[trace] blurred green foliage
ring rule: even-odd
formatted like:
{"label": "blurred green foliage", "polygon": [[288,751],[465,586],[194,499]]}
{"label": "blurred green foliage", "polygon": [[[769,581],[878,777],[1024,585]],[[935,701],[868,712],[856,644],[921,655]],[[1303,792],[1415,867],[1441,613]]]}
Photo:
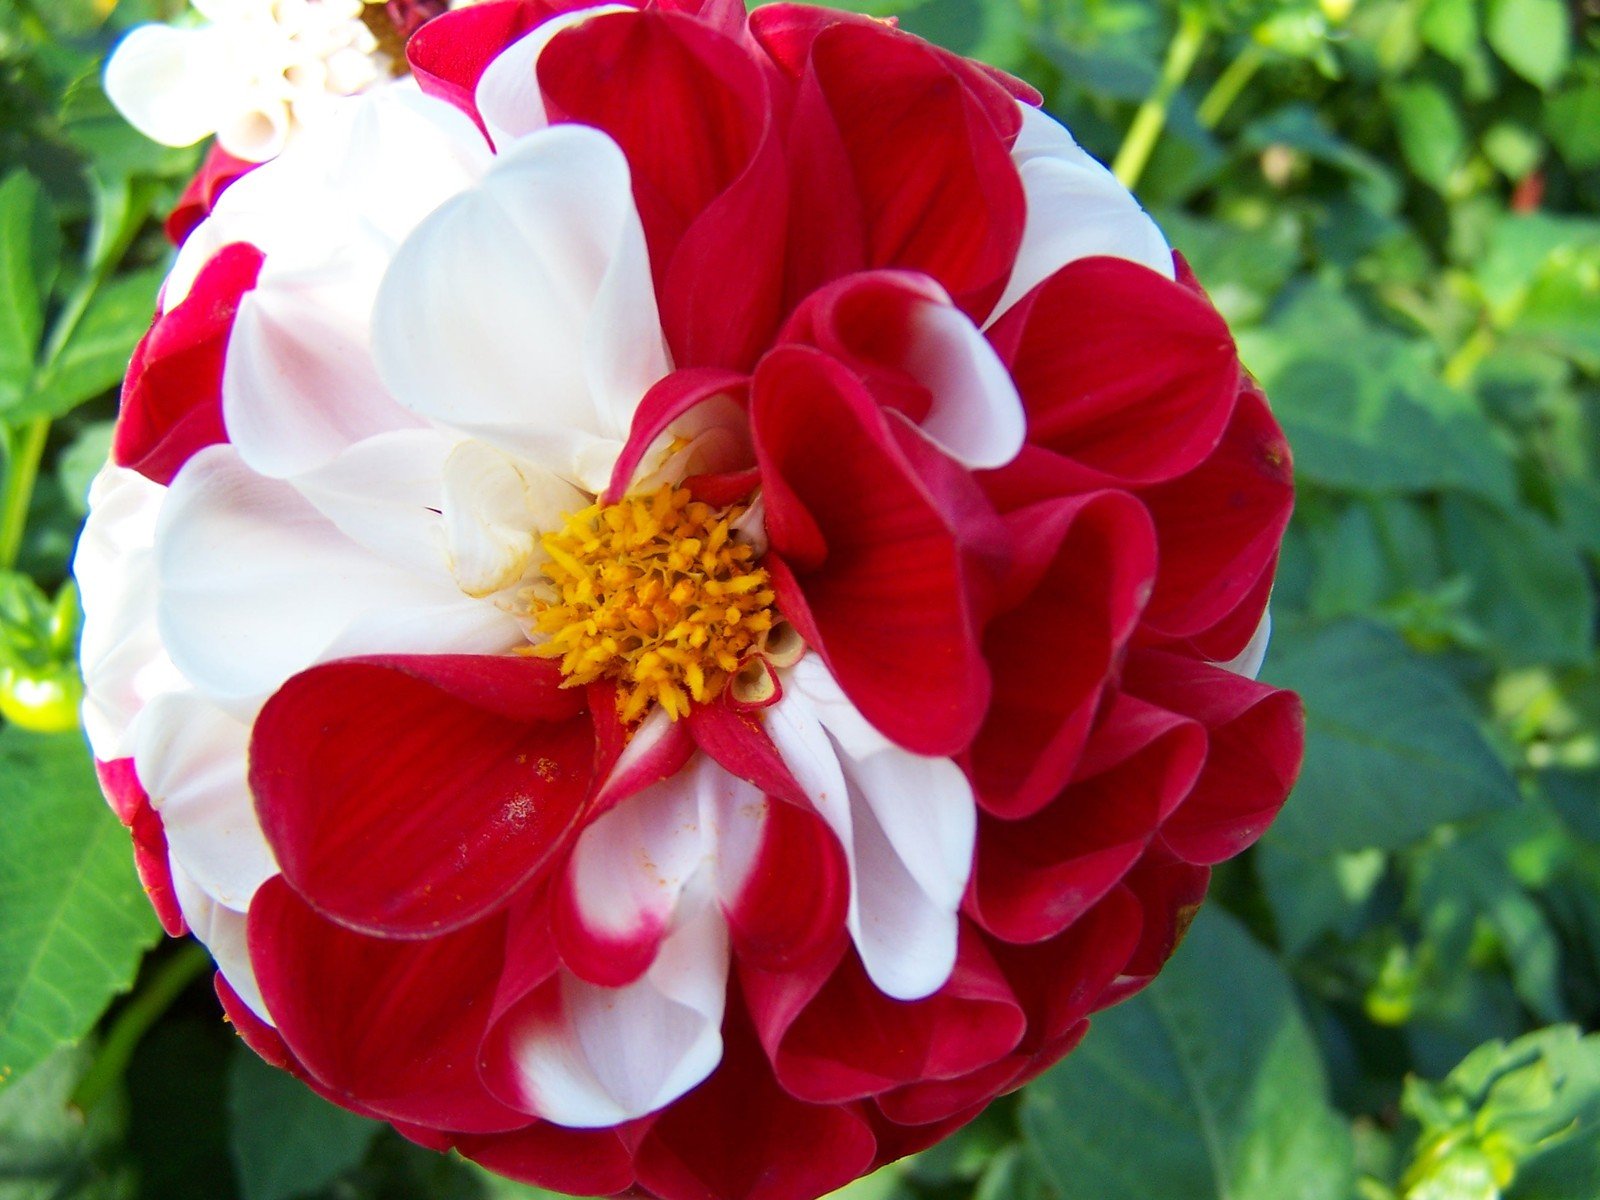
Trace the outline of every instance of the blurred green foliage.
{"label": "blurred green foliage", "polygon": [[[1310,739],[1303,783],[1264,843],[1219,873],[1211,904],[1169,970],[1147,993],[1100,1018],[1076,1055],[944,1145],[850,1188],[854,1200],[1593,1200],[1600,1195],[1600,1040],[1579,1033],[1600,1026],[1600,675],[1595,656],[1595,571],[1600,558],[1600,7],[1546,0],[866,0],[910,29],[1029,78],[1086,145],[1133,182],[1236,329],[1247,365],[1264,381],[1296,449],[1301,495],[1281,567],[1267,677],[1306,696]],[[77,615],[67,567],[90,476],[105,452],[118,375],[145,323],[168,252],[157,227],[197,158],[151,145],[120,123],[97,84],[101,61],[120,29],[179,7],[175,0],[0,0],[0,716],[0,1122],[0,1198],[493,1199],[532,1195],[339,1113],[249,1056],[219,1021],[196,955],[155,942],[120,827],[100,801],[71,721]]]}

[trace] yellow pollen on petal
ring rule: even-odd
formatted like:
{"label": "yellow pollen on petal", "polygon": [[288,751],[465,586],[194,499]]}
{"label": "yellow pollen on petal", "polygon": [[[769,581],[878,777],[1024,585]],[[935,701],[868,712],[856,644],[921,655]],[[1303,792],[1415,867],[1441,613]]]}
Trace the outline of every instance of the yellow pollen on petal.
{"label": "yellow pollen on petal", "polygon": [[754,548],[732,535],[732,526],[744,507],[718,508],[693,499],[689,491],[669,485],[610,505],[597,504],[566,516],[564,526],[540,539],[549,559],[541,567],[550,595],[533,600],[532,621],[549,640],[528,648],[528,653],[559,660],[568,687],[610,678],[617,681],[619,713],[627,722],[640,719],[657,704],[674,720],[687,715],[691,704],[713,701],[752,652],[758,652],[777,620],[769,574],[757,563]]}

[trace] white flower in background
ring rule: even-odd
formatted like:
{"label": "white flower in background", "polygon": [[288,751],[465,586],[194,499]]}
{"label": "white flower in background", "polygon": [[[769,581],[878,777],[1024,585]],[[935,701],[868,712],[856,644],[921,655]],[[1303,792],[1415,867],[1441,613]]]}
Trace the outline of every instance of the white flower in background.
{"label": "white flower in background", "polygon": [[130,123],[155,142],[186,147],[215,133],[223,149],[239,158],[261,163],[278,155],[298,128],[314,123],[337,99],[362,92],[389,77],[395,62],[363,19],[364,0],[191,0],[203,22],[186,26],[151,24],[133,29],[112,54],[105,73],[106,93]]}

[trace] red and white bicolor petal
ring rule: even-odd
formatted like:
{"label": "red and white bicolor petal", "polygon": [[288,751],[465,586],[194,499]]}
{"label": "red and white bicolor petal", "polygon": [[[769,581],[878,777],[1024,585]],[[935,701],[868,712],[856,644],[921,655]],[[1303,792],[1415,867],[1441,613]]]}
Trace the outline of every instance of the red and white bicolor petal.
{"label": "red and white bicolor petal", "polygon": [[155,530],[166,489],[130,469],[108,464],[96,477],[89,495],[90,514],[78,543],[73,567],[83,599],[84,621],[79,652],[85,685],[83,723],[96,759],[110,761],[131,757],[134,746],[134,722],[154,697],[188,686],[183,676],[171,662],[156,623]]}
{"label": "red and white bicolor petal", "polygon": [[968,778],[952,759],[918,756],[890,742],[860,714],[816,655],[809,655],[783,674],[783,699],[766,711],[766,730],[801,789],[842,843],[850,869],[849,931],[870,977],[884,993],[901,1000],[919,999],[935,991],[946,981],[955,962],[959,906],[972,867],[977,807]]}
{"label": "red and white bicolor petal", "polygon": [[1011,152],[1026,196],[1027,218],[1010,277],[992,313],[999,318],[1034,287],[1069,263],[1085,257],[1110,256],[1138,263],[1171,278],[1175,275],[1170,248],[1159,228],[1109,170],[1081,148],[1066,129],[1040,109],[1021,104],[1022,125]]}
{"label": "red and white bicolor petal", "polygon": [[426,98],[408,83],[397,83],[351,100],[273,161],[232,184],[183,246],[164,292],[168,309],[180,302],[211,257],[229,243],[248,242],[265,256],[254,289],[241,301],[229,345],[223,384],[223,413],[229,437],[252,469],[284,477],[322,464],[349,445],[375,433],[422,424],[385,390],[372,359],[370,318],[374,297],[398,245],[429,212],[481,176],[492,157],[465,116]]}

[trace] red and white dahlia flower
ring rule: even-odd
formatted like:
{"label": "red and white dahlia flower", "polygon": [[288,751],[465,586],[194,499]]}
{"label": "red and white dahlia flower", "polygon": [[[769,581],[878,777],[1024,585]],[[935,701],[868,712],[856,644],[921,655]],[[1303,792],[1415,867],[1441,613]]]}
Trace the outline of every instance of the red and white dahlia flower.
{"label": "red and white dahlia flower", "polygon": [[1283,802],[1301,758],[1297,699],[1251,680],[1265,641],[1264,611],[1291,498],[1289,449],[1220,318],[1140,207],[1015,81],[875,21],[792,4],[562,8],[539,0],[497,0],[437,17],[409,45],[414,76],[354,96],[229,190],[185,243],[128,376],[115,442],[79,552],[89,737],[162,920],[211,947],[224,1007],[251,1046],[334,1101],[510,1175],[571,1192],[804,1200],[934,1141],[1068,1052],[1093,1012],[1142,987],[1170,955],[1218,863],[1256,839]]}

